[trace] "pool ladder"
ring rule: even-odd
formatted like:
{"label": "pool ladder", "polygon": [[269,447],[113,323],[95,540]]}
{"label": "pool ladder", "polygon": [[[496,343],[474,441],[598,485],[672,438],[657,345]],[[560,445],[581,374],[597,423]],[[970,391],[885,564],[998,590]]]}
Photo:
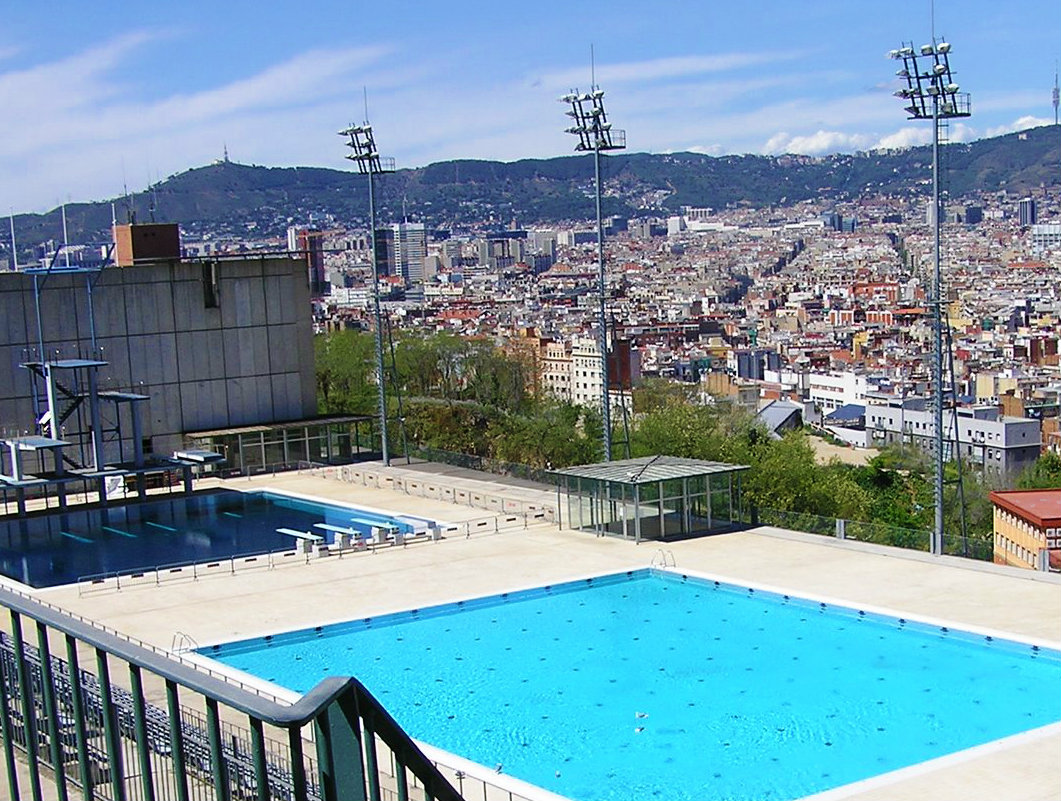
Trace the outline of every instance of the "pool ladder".
{"label": "pool ladder", "polygon": [[676,560],[673,551],[660,548],[655,553],[650,564],[651,567],[660,567],[664,568],[671,567],[676,567]]}
{"label": "pool ladder", "polygon": [[198,649],[198,644],[194,638],[184,632],[176,631],[172,638],[170,651],[174,653],[180,653]]}

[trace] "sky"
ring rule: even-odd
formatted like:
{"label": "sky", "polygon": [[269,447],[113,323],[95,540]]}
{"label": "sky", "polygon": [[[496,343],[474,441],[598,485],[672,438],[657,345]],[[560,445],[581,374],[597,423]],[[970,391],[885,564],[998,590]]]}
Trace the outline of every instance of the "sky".
{"label": "sky", "polygon": [[108,199],[220,158],[226,145],[232,161],[270,166],[351,167],[337,130],[366,118],[364,96],[380,152],[407,168],[459,157],[510,160],[570,155],[574,144],[559,96],[591,85],[591,54],[610,118],[633,152],[695,151],[712,155],[800,153],[814,155],[930,142],[931,123],[908,120],[893,92],[900,87],[888,51],[908,41],[919,47],[935,35],[949,40],[956,81],[972,96],[973,115],[950,126],[951,140],[970,140],[1054,122],[1051,92],[1061,48],[1061,4],[1054,0],[936,0],[774,0],[752,2],[615,0],[537,0],[530,2],[315,0],[180,0],[142,3],[8,0],[0,4],[0,214],[47,211],[63,202]]}

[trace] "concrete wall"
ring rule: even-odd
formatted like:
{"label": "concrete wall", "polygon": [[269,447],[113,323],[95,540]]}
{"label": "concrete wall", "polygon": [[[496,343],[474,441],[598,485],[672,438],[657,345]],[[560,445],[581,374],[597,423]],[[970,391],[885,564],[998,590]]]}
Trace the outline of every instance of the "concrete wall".
{"label": "concrete wall", "polygon": [[[101,389],[132,391],[151,396],[142,404],[144,433],[156,453],[168,453],[181,446],[184,432],[300,419],[317,413],[309,293],[304,265],[290,258],[266,258],[215,262],[213,267],[199,263],[166,262],[103,270],[92,290],[97,350],[92,352],[85,275],[55,274],[43,281],[40,308],[46,358],[98,358],[109,363],[99,371]],[[31,376],[21,363],[40,359],[32,277],[21,273],[0,274],[0,427],[6,435],[34,430]],[[123,435],[129,437],[128,412],[123,411]],[[104,404],[104,410],[112,420],[114,405]]]}

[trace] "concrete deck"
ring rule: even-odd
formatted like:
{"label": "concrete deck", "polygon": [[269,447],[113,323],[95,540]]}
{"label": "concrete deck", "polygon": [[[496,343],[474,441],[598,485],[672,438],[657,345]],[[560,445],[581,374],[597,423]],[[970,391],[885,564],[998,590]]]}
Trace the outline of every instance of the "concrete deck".
{"label": "concrete deck", "polygon": [[[664,556],[679,569],[910,616],[935,619],[1061,647],[1061,579],[1028,572],[765,528],[662,545],[630,543],[540,523],[523,528],[323,559],[296,565],[80,595],[74,587],[39,591],[47,600],[168,649],[179,631],[200,645],[556,582],[609,571],[644,567]],[[860,786],[831,791],[820,798],[866,801],[914,799],[1004,799],[1008,801],[1061,801],[1061,726],[924,765]],[[453,521],[483,518],[484,510],[328,479],[291,474],[225,483],[236,490],[265,487]],[[536,485],[434,466],[390,467],[395,474],[414,473],[529,502],[555,501],[555,492]]]}

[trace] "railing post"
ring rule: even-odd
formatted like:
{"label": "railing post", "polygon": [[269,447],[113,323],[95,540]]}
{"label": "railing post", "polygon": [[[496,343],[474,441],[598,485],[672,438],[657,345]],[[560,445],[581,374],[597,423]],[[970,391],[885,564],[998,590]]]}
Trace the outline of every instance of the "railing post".
{"label": "railing post", "polygon": [[166,684],[167,705],[169,714],[170,746],[172,755],[174,783],[176,788],[178,801],[189,801],[189,795],[183,738],[183,732],[178,691],[178,686],[174,681],[167,679]]}
{"label": "railing post", "polygon": [[292,789],[294,801],[308,801],[308,790],[300,727],[294,726],[288,730],[289,748],[290,752]]}
{"label": "railing post", "polygon": [[66,643],[67,661],[71,691],[71,701],[82,793],[85,801],[91,801],[94,797],[94,784],[90,767],[85,722],[85,709],[77,650],[77,642],[73,635],[67,634],[65,638]]}
{"label": "railing post", "polygon": [[96,646],[98,679],[103,718],[105,742],[113,794],[115,801],[124,801],[126,797],[122,754],[116,713],[112,696],[107,653],[101,648]]}
{"label": "railing post", "polygon": [[[14,751],[14,742],[12,726],[8,705],[8,692],[3,692],[0,696],[0,736],[3,740],[5,764],[10,798],[15,799],[19,797],[17,766]],[[6,674],[4,660],[0,657],[0,689],[8,687],[9,683]]]}
{"label": "railing post", "polygon": [[366,801],[366,787],[363,761],[352,756],[361,754],[362,748],[356,702],[352,692],[348,691],[332,702],[314,721],[322,801]]}
{"label": "railing post", "polygon": [[214,786],[215,797],[217,801],[229,801],[231,794],[228,778],[227,763],[224,757],[220,724],[219,706],[216,699],[207,696],[206,700],[208,736],[211,759],[212,779]]}
{"label": "railing post", "polygon": [[58,801],[67,801],[68,796],[63,751],[59,730],[54,681],[47,628],[44,623],[38,621],[36,625],[37,630],[44,711],[48,726],[49,743]]}
{"label": "railing post", "polygon": [[42,801],[42,789],[39,768],[39,757],[38,752],[39,742],[36,723],[36,711],[28,674],[20,615],[12,610],[10,616],[14,643],[16,675],[19,684],[27,760],[29,769],[31,790],[34,801]]}
{"label": "railing post", "polygon": [[842,540],[846,539],[846,520],[837,518],[835,521],[835,534],[836,538]]}
{"label": "railing post", "polygon": [[256,797],[258,801],[267,801],[270,797],[266,749],[263,724],[260,719],[250,716],[249,721],[251,730],[252,756],[257,788]]}
{"label": "railing post", "polygon": [[150,747],[147,731],[147,719],[145,705],[142,674],[139,666],[130,663],[129,668],[133,704],[135,739],[138,757],[143,801],[154,801],[155,797],[152,766],[150,756]]}

